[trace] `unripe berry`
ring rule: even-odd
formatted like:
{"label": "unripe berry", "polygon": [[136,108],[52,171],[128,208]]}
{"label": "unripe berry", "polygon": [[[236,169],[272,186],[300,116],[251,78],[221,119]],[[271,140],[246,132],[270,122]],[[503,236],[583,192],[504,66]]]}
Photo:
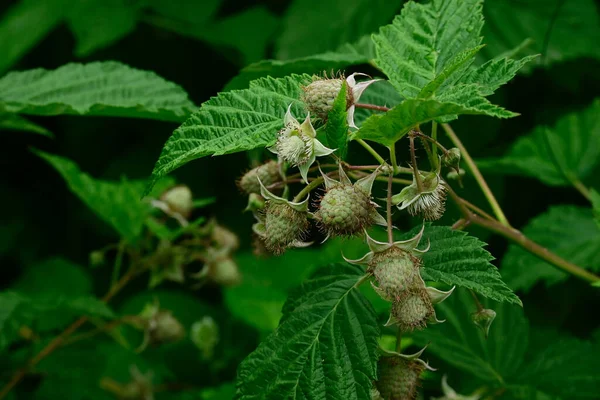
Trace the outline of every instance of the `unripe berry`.
{"label": "unripe berry", "polygon": [[219,341],[219,328],[215,321],[209,316],[205,316],[201,320],[196,322],[192,325],[190,337],[195,346],[201,351],[204,359],[207,360],[212,358],[215,348]]}
{"label": "unripe berry", "polygon": [[159,310],[150,322],[148,331],[151,344],[159,344],[175,342],[181,339],[185,336],[185,330],[182,324],[172,315],[171,311],[165,310]]}
{"label": "unripe berry", "polygon": [[326,193],[321,200],[318,212],[318,217],[322,226],[327,233],[333,236],[350,236],[362,233],[364,229],[372,224],[372,218],[375,207],[370,199],[369,195],[359,188],[351,185],[345,185],[341,184],[328,189]]}
{"label": "unripe berry", "polygon": [[[311,114],[314,114],[323,120],[327,119],[328,114],[331,110],[334,102],[340,91],[344,82],[344,78],[342,76],[341,78],[323,79],[316,80],[302,88],[304,93],[302,99],[306,105]],[[354,102],[352,91],[349,87],[347,90],[346,99],[347,108],[351,106]]]}
{"label": "unripe berry", "polygon": [[409,288],[419,284],[420,280],[419,270],[420,266],[420,260],[408,252],[396,247],[392,247],[382,252],[376,253],[375,252],[369,265],[369,272],[373,274],[378,284],[375,288],[382,298],[389,301],[392,301],[400,296],[400,294]]}
{"label": "unripe berry", "polygon": [[415,329],[420,329],[426,326],[427,321],[432,319],[435,314],[431,300],[425,288],[423,287],[414,287],[405,291],[393,302],[391,312],[391,319],[396,323],[402,331],[411,331]]}
{"label": "unripe berry", "polygon": [[258,179],[260,179],[263,183],[267,187],[282,180],[279,171],[279,167],[276,161],[270,161],[262,165],[252,169],[244,174],[237,183],[239,188],[247,194],[260,194],[260,185]]}
{"label": "unripe berry", "polygon": [[163,193],[160,199],[168,206],[171,212],[174,212],[179,214],[185,218],[189,217],[193,208],[193,198],[191,190],[187,186],[183,185],[178,185]]}
{"label": "unripe berry", "polygon": [[282,203],[269,201],[266,207],[264,219],[265,231],[264,242],[267,249],[274,254],[281,254],[293,243],[302,239],[309,225],[307,214],[296,210],[286,203]]}
{"label": "unripe berry", "polygon": [[378,362],[378,374],[379,378],[376,385],[383,399],[388,400],[414,400],[417,395],[417,390],[419,385],[420,377],[425,368],[424,364],[416,360],[410,360],[397,356],[382,356]]}

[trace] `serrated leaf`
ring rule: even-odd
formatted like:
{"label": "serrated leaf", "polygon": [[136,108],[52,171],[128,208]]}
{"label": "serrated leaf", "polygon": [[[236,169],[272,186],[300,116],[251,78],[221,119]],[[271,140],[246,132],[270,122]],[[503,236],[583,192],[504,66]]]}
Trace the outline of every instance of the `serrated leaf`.
{"label": "serrated leaf", "polygon": [[285,398],[324,399],[370,399],[369,391],[376,374],[378,327],[373,309],[357,288],[364,272],[360,268],[344,265],[336,265],[320,271],[315,277],[304,284],[288,300],[283,310],[284,316],[277,330],[259,345],[258,349],[242,362],[239,369],[236,398],[240,400]]}
{"label": "serrated leaf", "polygon": [[135,242],[141,233],[145,220],[150,213],[152,207],[146,202],[142,202],[141,197],[146,183],[142,181],[129,181],[124,179],[120,182],[97,180],[81,171],[75,163],[68,159],[39,151],[35,151],[38,155],[46,160],[60,173],[67,183],[71,191],[75,194],[102,219],[109,224],[124,238],[131,242]]}
{"label": "serrated leaf", "polygon": [[283,21],[283,31],[276,43],[276,59],[289,59],[308,56],[334,50],[345,43],[350,43],[356,41],[362,36],[371,33],[391,19],[399,7],[399,3],[382,0],[294,0],[286,11]]}
{"label": "serrated leaf", "polygon": [[328,114],[328,118],[325,127],[325,131],[328,147],[336,150],[336,155],[342,159],[345,159],[347,153],[349,128],[347,120],[348,114],[346,110],[347,105],[346,102],[348,86],[345,81],[334,102],[332,108]]}
{"label": "serrated leaf", "polygon": [[289,105],[292,104],[292,114],[300,119],[304,112],[300,102],[301,84],[309,82],[309,75],[294,76],[279,79],[263,78],[252,82],[249,89],[222,93],[208,101],[182,125],[175,131],[166,143],[152,173],[152,182],[180,167],[189,161],[209,155],[222,155],[271,145],[275,142],[278,132],[283,126],[283,119]]}
{"label": "serrated leaf", "polygon": [[[449,227],[428,225],[425,230],[422,241],[431,243],[430,249],[422,255],[423,265],[421,269],[421,275],[426,280],[444,283],[450,285],[455,285],[471,289],[492,300],[522,305],[521,301],[503,281],[498,269],[489,262],[495,258],[483,247],[487,245],[475,237],[469,235],[465,232],[453,230]],[[405,239],[415,236],[421,228],[417,227],[404,235]]]}
{"label": "serrated leaf", "polygon": [[480,31],[483,25],[482,0],[435,0],[426,4],[411,2],[406,3],[401,14],[394,19],[393,24],[382,27],[379,33],[373,36],[377,53],[376,63],[390,79],[392,83],[404,98],[416,98],[425,86],[436,79],[455,59],[456,55],[468,49],[473,49],[481,43]]}
{"label": "serrated leaf", "polygon": [[0,130],[15,130],[35,133],[52,138],[55,136],[52,133],[43,127],[36,124],[26,119],[15,114],[0,114]]}
{"label": "serrated leaf", "polygon": [[[527,1],[486,1],[484,5],[486,24],[483,29],[484,41],[487,45],[482,52],[489,58],[493,58],[518,46],[526,39],[532,39],[526,49],[528,54],[539,53],[543,54],[535,62],[525,68],[529,71],[538,65],[548,66],[556,62],[583,57],[600,57],[597,49],[600,38],[600,20],[596,6],[593,0],[572,0],[549,4],[546,0],[529,0]],[[580,39],[573,40],[574,36]]]}
{"label": "serrated leaf", "polygon": [[125,0],[78,0],[68,9],[67,22],[76,39],[75,56],[84,57],[99,49],[106,47],[132,32],[137,24],[138,5],[133,2],[129,2]]}
{"label": "serrated leaf", "polygon": [[538,57],[538,55],[532,55],[516,60],[509,58],[501,58],[493,59],[476,68],[471,69],[460,81],[467,84],[472,83],[479,85],[480,89],[480,93],[484,96],[488,96],[492,94],[501,86],[505,84],[515,76],[518,71]]}
{"label": "serrated leaf", "polygon": [[49,115],[70,114],[146,118],[175,121],[182,121],[194,111],[195,107],[181,88],[175,84],[165,80],[152,72],[134,69],[118,62],[108,61],[83,64],[67,64],[55,70],[36,69],[19,72],[12,72],[0,79],[0,110],[4,112],[38,115]]}
{"label": "serrated leaf", "polygon": [[600,160],[600,100],[596,100],[591,106],[580,112],[569,114],[559,119],[554,127],[539,126],[531,133],[517,140],[507,155],[499,159],[490,159],[478,161],[480,167],[492,173],[522,174],[539,179],[546,184],[554,186],[566,186],[583,179],[591,173]]}
{"label": "serrated leaf", "polygon": [[[447,102],[440,100],[407,99],[384,114],[376,114],[366,119],[356,134],[355,138],[371,140],[388,146],[394,143],[420,124],[434,120],[445,118],[450,118],[458,114],[491,115],[502,117],[509,117],[513,115],[502,108],[493,105],[480,96],[468,98],[468,92],[477,89],[473,86],[465,89],[465,93],[460,99],[452,98]],[[467,101],[466,106],[452,100],[463,102]],[[460,96],[459,92],[453,96]]]}
{"label": "serrated leaf", "polygon": [[[522,231],[527,237],[565,259],[591,271],[600,272],[600,228],[594,221],[591,209],[574,206],[553,206],[545,213],[533,218]],[[517,290],[529,291],[538,281],[543,281],[549,286],[565,280],[569,275],[519,247],[511,244],[502,261],[501,268],[504,279],[512,289]]]}
{"label": "serrated leaf", "polygon": [[40,41],[62,21],[65,12],[66,0],[21,0],[6,10],[0,17],[0,55],[0,74],[7,70]]}
{"label": "serrated leaf", "polygon": [[[403,99],[392,85],[386,80],[379,80],[369,85],[361,97],[361,103],[378,105],[391,108],[399,104]],[[382,113],[380,112],[362,108],[356,108],[354,116],[355,124],[360,127],[368,117],[374,114],[378,115]]]}
{"label": "serrated leaf", "polygon": [[486,382],[502,384],[509,378],[516,376],[527,348],[529,327],[521,308],[507,303],[496,303],[483,299],[483,306],[495,310],[497,315],[490,328],[489,335],[486,340],[483,333],[472,321],[470,314],[477,309],[468,291],[461,289],[456,291],[447,299],[435,307],[438,318],[445,319],[445,323],[430,326],[426,329],[414,333],[413,337],[416,343],[423,345],[429,344],[427,351],[433,353],[455,367],[472,375]]}

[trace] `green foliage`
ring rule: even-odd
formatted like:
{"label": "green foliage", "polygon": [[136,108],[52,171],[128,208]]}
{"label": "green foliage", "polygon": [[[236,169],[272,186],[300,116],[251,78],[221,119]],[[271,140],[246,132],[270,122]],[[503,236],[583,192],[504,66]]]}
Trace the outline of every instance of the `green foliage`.
{"label": "green foliage", "polygon": [[14,114],[0,114],[0,130],[15,130],[35,133],[52,138],[53,134],[49,131],[43,127],[36,124],[24,118]]}
{"label": "green foliage", "polygon": [[336,155],[342,159],[346,158],[348,143],[348,128],[347,118],[348,114],[346,110],[347,106],[346,102],[346,98],[348,87],[346,83],[344,82],[341,89],[336,98],[332,108],[328,115],[327,123],[325,127],[325,132],[327,140],[327,144],[329,148],[336,149]]}
{"label": "green foliage", "polygon": [[[585,268],[596,272],[600,271],[600,227],[595,223],[590,209],[573,206],[553,206],[545,213],[532,219],[524,229],[523,233],[536,242],[568,260]],[[512,289],[528,291],[539,281],[544,281],[548,286],[564,281],[568,277],[567,273],[559,270],[515,245],[511,245],[502,261],[501,272],[506,282]]]}
{"label": "green foliage", "polygon": [[520,138],[516,141],[507,155],[499,159],[484,160],[477,163],[483,168],[492,172],[527,175],[536,178],[549,185],[558,186],[568,186],[587,177],[598,164],[600,157],[600,100],[596,100],[592,105],[583,111],[569,114],[559,119],[554,127],[538,126],[528,135]]}
{"label": "green foliage", "polygon": [[298,289],[288,300],[283,310],[283,318],[277,330],[263,341],[256,351],[241,364],[238,374],[238,389],[236,398],[241,399],[294,397],[299,395],[310,398],[337,399],[368,398],[372,381],[376,376],[377,344],[378,331],[373,309],[357,288],[363,272],[360,268],[337,265],[322,270]]}
{"label": "green foliage", "polygon": [[[597,44],[600,39],[600,20],[598,16],[597,7],[593,0],[573,0],[550,4],[543,0],[513,1],[499,1],[489,0],[484,3],[484,12],[486,23],[483,29],[484,42],[486,46],[482,52],[490,59],[509,52],[518,47],[526,40],[530,42],[519,52],[527,54],[541,53],[541,57],[524,69],[529,71],[537,65],[548,67],[557,62],[570,60],[582,57],[593,57],[598,58]],[[575,36],[579,40],[572,40]]]}
{"label": "green foliage", "polygon": [[[427,240],[430,244],[430,249],[422,255],[423,265],[421,272],[423,279],[438,282],[442,282],[449,285],[455,285],[471,289],[493,300],[521,305],[521,301],[503,282],[499,272],[490,262],[494,258],[488,251],[483,248],[486,244],[464,232],[452,230],[450,227],[430,226],[425,229],[423,240]],[[415,228],[404,236],[405,240],[417,234],[420,228]]]}
{"label": "green foliage", "polygon": [[352,43],[364,35],[374,31],[383,24],[387,23],[398,9],[398,3],[381,0],[348,0],[344,1],[338,0],[295,0],[286,11],[283,30],[276,43],[276,55],[278,59],[289,59],[303,57],[334,50],[344,43]]}
{"label": "green foliage", "polygon": [[592,189],[591,192],[591,197],[593,208],[594,217],[599,227],[600,227],[600,193]]}
{"label": "green foliage", "polygon": [[276,138],[276,132],[283,127],[283,118],[289,105],[292,104],[292,113],[299,118],[302,114],[299,100],[300,92],[300,84],[308,81],[309,77],[295,75],[280,79],[266,78],[253,81],[249,89],[223,93],[207,102],[182,125],[174,132],[165,145],[152,173],[153,182],[192,160],[210,155],[222,155],[272,145]]}
{"label": "green foliage", "polygon": [[41,69],[19,72],[11,72],[0,80],[0,109],[4,112],[38,115],[50,115],[69,114],[149,118],[163,120],[180,121],[186,118],[195,108],[183,90],[178,86],[161,78],[152,72],[137,70],[116,62],[95,62],[87,64],[69,64],[52,71]]}

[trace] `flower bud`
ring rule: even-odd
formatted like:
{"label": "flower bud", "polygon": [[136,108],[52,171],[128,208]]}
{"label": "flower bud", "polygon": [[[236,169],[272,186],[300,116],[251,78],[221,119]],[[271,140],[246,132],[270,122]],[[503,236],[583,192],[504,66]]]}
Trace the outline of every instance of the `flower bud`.
{"label": "flower bud", "polygon": [[491,325],[496,316],[496,312],[491,309],[482,309],[472,313],[471,318],[474,324],[482,330],[486,338],[487,339]]}
{"label": "flower bud", "polygon": [[260,194],[260,188],[259,179],[267,187],[282,180],[279,170],[278,162],[272,160],[253,169],[252,169],[244,174],[237,182],[239,188],[247,194]]}
{"label": "flower bud", "polygon": [[98,250],[94,251],[92,251],[89,255],[89,262],[92,267],[97,267],[103,265],[105,262],[105,255],[104,251]]}
{"label": "flower bud", "polygon": [[237,263],[228,255],[222,251],[216,252],[207,251],[206,267],[208,268],[207,273],[208,277],[214,282],[223,286],[233,286],[239,284],[241,280],[239,269]]}
{"label": "flower bud", "polygon": [[[147,304],[139,315],[142,321],[146,336],[146,342],[153,345],[157,345],[167,343],[177,342],[185,336],[185,329],[181,323],[173,316],[171,311],[160,309],[157,303],[152,304]],[[145,343],[142,347],[145,347]]]}
{"label": "flower bud", "polygon": [[215,321],[209,316],[205,316],[201,320],[196,322],[192,325],[190,337],[195,346],[201,351],[204,359],[208,360],[212,358],[216,346],[219,341],[219,330]]}
{"label": "flower bud", "polygon": [[378,362],[378,379],[376,386],[383,399],[388,400],[413,400],[416,398],[420,380],[420,376],[426,367],[424,363],[419,360],[411,360],[398,356],[382,356]]}
{"label": "flower bud", "polygon": [[239,246],[239,240],[236,234],[231,231],[223,226],[218,224],[215,224],[212,230],[212,240],[216,245],[220,249],[226,249],[230,252],[236,250]]}
{"label": "flower bud", "polygon": [[162,201],[167,205],[171,212],[180,214],[182,216],[187,219],[190,215],[193,208],[193,198],[191,190],[185,185],[177,185],[163,193],[160,199]]}
{"label": "flower bud", "polygon": [[457,171],[459,170],[459,166],[461,158],[461,154],[459,149],[455,147],[450,149],[442,156],[442,162],[444,166],[451,168]]}

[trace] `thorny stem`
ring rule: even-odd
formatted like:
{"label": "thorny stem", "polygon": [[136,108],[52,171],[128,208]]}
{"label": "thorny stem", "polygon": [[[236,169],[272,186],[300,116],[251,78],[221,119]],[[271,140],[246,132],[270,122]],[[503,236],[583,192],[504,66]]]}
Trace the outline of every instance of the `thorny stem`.
{"label": "thorny stem", "polygon": [[435,139],[426,135],[421,132],[417,131],[413,131],[411,134],[424,140],[426,140],[432,143],[432,151],[434,155],[437,155],[437,147],[438,147],[445,153],[449,152],[448,151],[444,146]]}
{"label": "thorny stem", "polygon": [[600,277],[587,271],[579,266],[568,261],[555,254],[526,237],[523,233],[516,229],[505,225],[501,221],[487,219],[471,212],[464,202],[454,191],[450,186],[446,184],[448,192],[460,210],[467,224],[471,223],[477,225],[502,236],[512,241],[537,257],[567,272],[592,283],[600,281]]}
{"label": "thorny stem", "polygon": [[315,179],[306,186],[294,197],[293,202],[298,202],[304,199],[304,197],[314,189],[321,185],[323,183],[324,179],[322,176]]}
{"label": "thorny stem", "polygon": [[411,160],[413,171],[413,172],[419,193],[423,192],[423,187],[422,183],[416,160],[415,148],[414,143],[414,138],[411,134],[409,137],[410,145]]}
{"label": "thorny stem", "polygon": [[[84,324],[89,319],[85,316],[78,319],[69,326],[49,343],[12,376],[11,380],[0,390],[0,399],[3,399],[26,375],[34,367],[58,348],[62,346],[68,337]],[[102,299],[105,303],[109,301],[133,278],[145,269],[140,269],[132,268],[113,285]]]}
{"label": "thorny stem", "polygon": [[[436,169],[438,160],[437,159],[437,147],[439,143],[437,140],[437,129],[438,125],[436,121],[432,121],[432,124],[431,139],[433,139],[432,146],[433,159],[435,164],[434,165],[434,169],[435,167]],[[440,146],[440,148],[442,148],[443,149],[444,148]]]}
{"label": "thorny stem", "polygon": [[500,206],[475,163],[458,137],[451,127],[446,123],[441,125],[444,130],[455,146],[459,148],[461,154],[476,180],[492,209],[496,217],[501,224],[506,227],[510,227],[510,225]]}
{"label": "thorny stem", "polygon": [[360,139],[354,139],[365,148],[381,165],[385,165],[385,161],[378,152],[374,149],[367,143],[364,140]]}
{"label": "thorny stem", "polygon": [[381,106],[370,104],[358,103],[356,103],[354,104],[356,108],[360,108],[374,110],[379,111],[386,112],[390,110],[391,109],[385,106]]}
{"label": "thorny stem", "polygon": [[393,178],[393,174],[390,173],[388,177],[387,196],[386,208],[387,228],[388,243],[391,244],[393,243],[393,238],[392,215],[392,192]]}

